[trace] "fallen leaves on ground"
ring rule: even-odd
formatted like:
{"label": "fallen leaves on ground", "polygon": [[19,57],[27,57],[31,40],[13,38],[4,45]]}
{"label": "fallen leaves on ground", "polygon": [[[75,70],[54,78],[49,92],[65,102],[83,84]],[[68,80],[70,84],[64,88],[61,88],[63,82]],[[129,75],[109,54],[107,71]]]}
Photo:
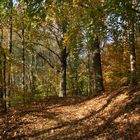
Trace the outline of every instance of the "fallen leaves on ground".
{"label": "fallen leaves on ground", "polygon": [[7,140],[42,140],[139,140],[140,136],[140,90],[138,89],[129,90],[128,88],[121,88],[117,90],[112,92],[106,92],[99,96],[95,97],[78,97],[50,98],[44,102],[36,103],[22,107],[19,109],[15,109],[11,110],[8,114],[0,116],[0,139]]}

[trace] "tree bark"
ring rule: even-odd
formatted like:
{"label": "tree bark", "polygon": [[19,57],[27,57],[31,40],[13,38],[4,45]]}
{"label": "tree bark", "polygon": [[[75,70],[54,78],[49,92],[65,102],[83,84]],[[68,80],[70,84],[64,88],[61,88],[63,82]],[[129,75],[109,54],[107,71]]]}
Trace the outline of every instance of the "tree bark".
{"label": "tree bark", "polygon": [[4,112],[7,112],[6,97],[6,62],[7,64],[6,60],[6,56],[5,52],[3,48],[3,30],[1,27],[0,45],[0,97],[2,101],[3,109],[4,107]]}
{"label": "tree bark", "polygon": [[[79,48],[78,48],[79,47],[78,45],[76,45],[74,50],[74,62],[73,63],[74,63],[74,83],[76,83],[74,84],[74,92],[75,92],[75,95],[79,95],[79,83],[78,83],[79,76],[78,76],[78,69],[79,69]],[[80,47],[82,47],[80,46]]]}
{"label": "tree bark", "polygon": [[35,53],[34,55],[32,51],[32,58],[31,71],[31,92],[34,93],[36,89],[36,79],[35,75],[36,65],[36,56]]}
{"label": "tree bark", "polygon": [[3,50],[2,46],[3,38],[3,29],[1,29],[0,40],[0,99],[3,100]]}
{"label": "tree bark", "polygon": [[25,34],[24,27],[23,25],[22,34],[22,84],[23,88],[22,86],[23,90],[23,95],[25,95]]}
{"label": "tree bark", "polygon": [[60,88],[59,97],[63,97],[66,96],[66,75],[67,61],[67,53],[66,46],[61,52],[61,61],[60,59],[61,63],[60,80]]}
{"label": "tree bark", "polygon": [[78,65],[75,70],[75,95],[79,95],[79,91],[78,78]]}
{"label": "tree bark", "polygon": [[[136,67],[136,49],[135,34],[135,20],[136,22],[135,17],[135,16],[132,12],[131,15],[129,19],[130,19],[129,24],[130,22],[130,35],[129,33],[130,46],[129,44],[130,48],[129,52],[130,54],[130,69],[131,73],[130,82],[130,87],[133,87],[137,85],[137,81],[136,72],[137,72]],[[131,4],[132,9],[135,5],[136,4],[134,0],[132,0],[131,3]]]}
{"label": "tree bark", "polygon": [[[3,60],[1,53],[0,56],[0,98],[2,101],[3,97],[3,70],[2,72],[3,66],[3,62],[2,58]],[[1,47],[0,50],[1,52]]]}
{"label": "tree bark", "polygon": [[[9,6],[10,16],[10,20],[9,18],[10,23],[9,38],[9,54],[11,55],[12,54],[13,40],[13,20],[12,22],[13,18],[13,15],[12,17],[13,11],[12,10],[13,6],[13,2],[14,1],[10,0]],[[11,95],[12,87],[11,78],[12,66],[11,62],[9,62],[9,66],[8,81],[8,91],[6,96],[8,97],[7,106],[8,107],[10,107],[11,106],[10,99],[9,99]]]}
{"label": "tree bark", "polygon": [[7,103],[6,99],[7,95],[7,86],[6,77],[7,79],[6,74],[6,68],[7,70],[6,63],[7,65],[6,55],[4,51],[3,57],[4,55],[3,66],[3,91],[4,105],[4,111],[7,112]]}
{"label": "tree bark", "polygon": [[130,39],[130,51],[129,49],[130,56],[130,69],[131,73],[130,82],[130,86],[132,87],[137,85],[137,81],[136,72],[137,71],[136,68],[136,59],[135,44],[135,32],[134,34],[135,30],[134,23],[131,23]]}
{"label": "tree bark", "polygon": [[89,49],[88,52],[88,95],[92,95],[94,92],[94,86],[95,82],[93,74],[94,69],[93,68],[92,63],[93,49]]}
{"label": "tree bark", "polygon": [[95,84],[95,95],[101,93],[99,92],[104,91],[103,77],[102,72],[101,58],[100,51],[99,41],[98,36],[95,40],[93,48],[93,69]]}

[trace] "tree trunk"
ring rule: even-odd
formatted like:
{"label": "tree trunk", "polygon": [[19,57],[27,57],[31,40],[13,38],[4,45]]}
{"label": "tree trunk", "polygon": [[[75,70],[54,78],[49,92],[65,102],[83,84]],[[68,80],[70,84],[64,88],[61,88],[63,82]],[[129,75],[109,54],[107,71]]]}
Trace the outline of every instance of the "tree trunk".
{"label": "tree trunk", "polygon": [[76,67],[75,72],[75,95],[78,95],[79,93],[78,78],[78,67]]}
{"label": "tree trunk", "polygon": [[4,112],[7,112],[6,99],[6,56],[5,52],[3,48],[3,29],[1,29],[0,44],[0,96],[4,110]]}
{"label": "tree trunk", "polygon": [[66,96],[66,73],[67,61],[67,57],[66,46],[61,52],[61,61],[60,59],[61,63],[60,80],[60,88],[59,97],[63,97]]}
{"label": "tree trunk", "polygon": [[[0,100],[4,99],[3,98],[3,61],[2,54],[0,54]],[[1,48],[0,46],[0,50],[1,52]]]}
{"label": "tree trunk", "polygon": [[78,79],[79,79],[78,75],[79,61],[79,50],[78,45],[76,45],[74,51],[74,63],[73,61],[74,65],[74,87],[75,95],[79,95],[79,88]]}
{"label": "tree trunk", "polygon": [[92,95],[94,92],[94,87],[95,81],[93,76],[93,72],[92,59],[93,53],[92,55],[93,52],[92,51],[94,50],[90,49],[88,51],[88,95]]}
{"label": "tree trunk", "polygon": [[36,65],[36,56],[35,53],[34,55],[32,51],[32,58],[31,71],[31,92],[34,93],[36,89],[36,79],[35,75]]}
{"label": "tree trunk", "polygon": [[3,38],[3,29],[1,29],[0,40],[0,105],[1,103],[3,107],[3,50],[2,46]]}
{"label": "tree trunk", "polygon": [[[131,13],[131,17],[128,19],[130,19],[129,24],[130,22],[130,32],[129,36],[130,46],[129,44],[130,48],[129,52],[130,54],[130,70],[131,74],[130,81],[130,87],[133,87],[137,85],[137,81],[136,72],[137,72],[136,67],[136,56],[135,47],[136,49],[135,44],[136,46],[135,37],[135,20],[136,22],[135,18],[135,14]],[[136,4],[134,0],[132,0],[131,2],[131,6],[133,9]]]}
{"label": "tree trunk", "polygon": [[7,112],[7,103],[6,99],[7,95],[7,88],[6,75],[6,65],[7,63],[5,51],[3,55],[4,56],[3,65],[3,91],[4,105],[4,111]]}
{"label": "tree trunk", "polygon": [[137,85],[137,81],[136,72],[137,71],[136,68],[136,59],[135,44],[135,30],[134,23],[131,23],[130,38],[130,51],[129,49],[130,57],[130,69],[131,73],[130,82],[130,86],[132,87]]}
{"label": "tree trunk", "polygon": [[[12,10],[13,6],[13,2],[14,1],[10,0],[9,8],[10,14],[10,20],[9,18],[10,23],[9,38],[9,52],[10,56],[12,53],[12,49],[13,45],[12,40],[13,42],[13,22],[12,24],[13,16],[12,18],[13,11]],[[10,101],[9,97],[10,99],[12,89],[10,88],[12,88],[11,81],[12,66],[11,62],[9,62],[9,66],[8,81],[8,89],[7,96],[8,98],[7,103],[7,107],[10,107],[11,105]]]}
{"label": "tree trunk", "polygon": [[[25,36],[24,27],[23,25],[22,34],[22,83],[23,95],[25,96]],[[24,97],[24,98],[25,98],[26,97]]]}
{"label": "tree trunk", "polygon": [[95,95],[101,93],[99,92],[104,91],[103,78],[102,71],[101,58],[100,53],[100,49],[98,37],[95,39],[95,40],[93,48],[93,69],[95,84],[95,93],[96,91]]}

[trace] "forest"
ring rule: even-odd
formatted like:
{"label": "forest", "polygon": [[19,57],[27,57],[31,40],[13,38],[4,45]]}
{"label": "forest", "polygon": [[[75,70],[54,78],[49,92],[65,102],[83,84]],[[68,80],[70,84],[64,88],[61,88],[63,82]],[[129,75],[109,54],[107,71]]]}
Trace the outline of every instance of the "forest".
{"label": "forest", "polygon": [[140,136],[140,0],[0,0],[0,140],[77,140],[139,140]]}

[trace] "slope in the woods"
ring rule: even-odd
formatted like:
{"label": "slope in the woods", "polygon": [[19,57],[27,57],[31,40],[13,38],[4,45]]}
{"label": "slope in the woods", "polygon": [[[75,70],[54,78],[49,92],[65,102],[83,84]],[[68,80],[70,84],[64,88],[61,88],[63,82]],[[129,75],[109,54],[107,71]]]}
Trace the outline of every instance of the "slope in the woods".
{"label": "slope in the woods", "polygon": [[122,88],[118,90],[110,93],[105,93],[100,96],[92,98],[80,97],[55,98],[52,98],[45,102],[41,103],[34,104],[23,107],[20,109],[11,111],[9,114],[0,117],[0,135],[1,139],[5,139],[9,140],[13,139],[22,140],[26,139],[33,140],[72,140],[76,139],[83,140],[139,140],[140,136],[140,89],[129,90],[126,88]]}

